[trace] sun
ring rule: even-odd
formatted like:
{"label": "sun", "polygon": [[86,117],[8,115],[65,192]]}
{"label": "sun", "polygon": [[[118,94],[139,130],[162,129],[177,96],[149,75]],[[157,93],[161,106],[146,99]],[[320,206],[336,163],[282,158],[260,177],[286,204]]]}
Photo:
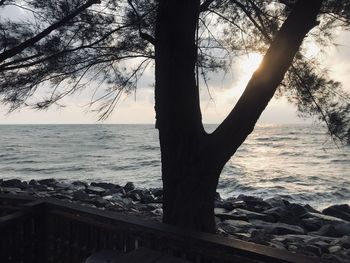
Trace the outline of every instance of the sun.
{"label": "sun", "polygon": [[242,59],[241,66],[242,70],[244,71],[246,75],[252,75],[253,73],[259,66],[262,61],[263,56],[261,54],[257,53],[250,53]]}

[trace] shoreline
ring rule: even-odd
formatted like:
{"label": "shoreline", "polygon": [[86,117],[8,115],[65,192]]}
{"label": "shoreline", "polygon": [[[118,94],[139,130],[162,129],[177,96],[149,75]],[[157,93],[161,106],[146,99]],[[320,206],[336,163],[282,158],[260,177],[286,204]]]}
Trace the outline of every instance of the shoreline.
{"label": "shoreline", "polygon": [[[311,256],[320,257],[336,262],[350,262],[350,209],[349,204],[333,205],[319,212],[310,206],[290,202],[279,197],[275,197],[264,200],[258,197],[242,195],[223,199],[217,194],[215,205],[215,218],[217,229],[217,234],[246,241],[273,247]],[[20,194],[41,197],[50,197],[89,206],[127,214],[161,222],[162,214],[162,188],[147,189],[143,188],[137,188],[131,181],[124,186],[103,182],[95,182],[89,183],[82,181],[67,183],[50,178],[50,179],[23,181],[16,179],[4,180],[0,178],[0,194]]]}

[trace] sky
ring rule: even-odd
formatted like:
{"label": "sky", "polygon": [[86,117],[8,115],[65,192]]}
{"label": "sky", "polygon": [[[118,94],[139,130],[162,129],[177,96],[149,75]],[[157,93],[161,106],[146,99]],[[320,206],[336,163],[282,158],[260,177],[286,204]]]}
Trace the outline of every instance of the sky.
{"label": "sky", "polygon": [[[228,73],[225,78],[222,75],[216,76],[209,81],[210,98],[207,88],[203,85],[200,89],[202,116],[204,123],[219,123],[224,119],[234,106],[253,72],[258,66],[262,56],[255,54],[250,54],[239,58]],[[59,103],[66,107],[59,107],[53,106],[47,110],[41,111],[24,108],[8,114],[6,106],[0,105],[0,124],[88,124],[101,123],[98,119],[98,114],[90,108],[86,106],[91,99],[91,91],[86,90],[64,99]],[[154,90],[152,87],[153,72],[150,70],[145,73],[144,78],[140,80],[136,94],[132,94],[122,97],[114,111],[108,119],[101,122],[107,124],[155,123],[154,100]],[[338,34],[338,37],[333,41],[339,45],[332,47],[321,53],[316,45],[310,44],[309,53],[310,56],[320,56],[326,68],[330,71],[330,75],[335,79],[341,82],[346,90],[350,91],[350,32]],[[308,123],[313,121],[310,119],[302,119],[297,116],[296,107],[287,102],[284,98],[277,99],[273,98],[259,120],[260,124],[268,124]]]}

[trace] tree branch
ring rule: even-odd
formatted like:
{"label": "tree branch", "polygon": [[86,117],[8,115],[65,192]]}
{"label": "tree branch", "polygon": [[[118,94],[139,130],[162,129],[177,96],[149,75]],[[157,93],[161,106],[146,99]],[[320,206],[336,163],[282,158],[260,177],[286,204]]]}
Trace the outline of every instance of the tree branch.
{"label": "tree branch", "polygon": [[214,0],[206,0],[200,5],[199,12],[204,12],[209,10],[209,8],[210,4],[214,2]]}
{"label": "tree branch", "polygon": [[261,65],[253,75],[246,88],[236,105],[227,117],[212,135],[216,149],[215,154],[222,155],[225,162],[225,164],[246,138],[253,130],[256,123],[261,114],[274,94],[277,88],[283,79],[285,74],[292,63],[294,57],[307,33],[317,24],[316,19],[320,9],[323,0],[312,0],[308,1],[298,1],[291,13],[281,27],[270,47],[265,55]]}
{"label": "tree branch", "polygon": [[142,32],[141,25],[142,18],[141,17],[136,9],[132,3],[131,0],[128,0],[128,4],[130,5],[133,10],[133,11],[137,17],[138,21],[138,25],[139,33],[140,37],[154,45],[155,45],[155,38],[150,35],[146,33]]}
{"label": "tree branch", "polygon": [[25,49],[33,45],[50,34],[53,31],[62,26],[70,20],[78,15],[83,11],[92,5],[96,3],[100,3],[100,0],[88,0],[87,2],[59,21],[51,25],[41,32],[35,36],[8,50],[0,54],[0,62],[2,62],[7,59],[14,56],[19,53],[23,51]]}

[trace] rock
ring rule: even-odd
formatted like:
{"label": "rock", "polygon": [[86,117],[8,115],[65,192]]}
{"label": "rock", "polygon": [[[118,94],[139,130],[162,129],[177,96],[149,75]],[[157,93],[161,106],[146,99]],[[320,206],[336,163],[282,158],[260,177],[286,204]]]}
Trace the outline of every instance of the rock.
{"label": "rock", "polygon": [[104,188],[92,186],[88,186],[86,190],[87,193],[92,194],[99,194],[99,195],[105,192],[106,190]]}
{"label": "rock", "polygon": [[277,207],[266,210],[262,213],[273,217],[276,223],[277,222],[284,223],[294,225],[298,225],[300,224],[300,220],[299,217],[294,214],[292,210],[289,210],[287,206],[283,207]]}
{"label": "rock", "polygon": [[240,200],[232,199],[234,198],[230,198],[228,199],[219,201],[215,201],[215,207],[219,208],[223,208],[229,211],[230,211],[236,208],[245,208],[246,205],[244,201]]}
{"label": "rock", "polygon": [[141,197],[140,196],[137,192],[131,193],[129,191],[128,196],[129,197],[134,201],[141,201]]}
{"label": "rock", "polygon": [[2,192],[12,194],[21,193],[23,192],[22,189],[21,189],[17,187],[2,187]]}
{"label": "rock", "polygon": [[67,199],[72,200],[72,197],[70,196],[58,193],[56,194],[51,195],[52,198],[61,199]]}
{"label": "rock", "polygon": [[344,223],[347,221],[338,218],[336,217],[325,215],[319,213],[315,213],[309,212],[302,217],[304,218],[314,218],[321,221],[325,223]]}
{"label": "rock", "polygon": [[20,187],[22,184],[21,180],[17,179],[11,179],[7,180],[3,180],[1,184],[3,187],[14,188],[20,188]]}
{"label": "rock", "polygon": [[150,212],[156,216],[163,216],[163,209],[162,208],[158,208]]}
{"label": "rock", "polygon": [[285,203],[282,198],[278,197],[274,197],[266,199],[263,201],[267,203],[272,207],[284,207],[285,205]]}
{"label": "rock", "polygon": [[240,231],[240,229],[231,224],[230,224],[225,221],[218,224],[218,230],[220,231],[224,231],[226,233],[230,234],[234,234]]}
{"label": "rock", "polygon": [[315,209],[308,204],[307,204],[305,206],[304,204],[304,208],[306,209],[306,211],[313,213],[321,213]]}
{"label": "rock", "polygon": [[156,197],[156,198],[164,196],[163,195],[163,189],[161,188],[153,188],[155,189],[151,189],[152,194]]}
{"label": "rock", "polygon": [[82,202],[87,201],[91,200],[90,199],[90,197],[85,191],[79,190],[73,193],[73,200],[82,201]]}
{"label": "rock", "polygon": [[282,223],[276,223],[272,229],[271,230],[271,234],[279,235],[292,234],[303,234],[305,233],[304,229],[298,226],[294,225],[290,225]]}
{"label": "rock", "polygon": [[220,193],[216,192],[215,195],[215,201],[219,201],[222,200],[221,195],[220,197]]}
{"label": "rock", "polygon": [[244,216],[248,218],[249,219],[255,219],[262,220],[268,222],[275,222],[276,220],[272,216],[264,214],[254,212],[243,209],[237,208],[230,213],[233,214],[237,214],[237,216]]}
{"label": "rock", "polygon": [[125,190],[123,189],[125,188],[120,187],[119,188],[115,188],[106,190],[107,191],[102,194],[105,195],[109,195],[118,194],[122,196],[125,196],[126,194]]}
{"label": "rock", "polygon": [[89,185],[85,182],[81,181],[75,181],[71,183],[73,184],[71,185],[79,186],[87,188],[88,186]]}
{"label": "rock", "polygon": [[330,224],[322,226],[318,231],[312,233],[317,235],[333,237],[342,237],[348,235],[350,235],[350,223],[341,223],[339,224]]}
{"label": "rock", "polygon": [[317,246],[311,245],[307,245],[306,247],[305,245],[305,250],[312,253],[313,254],[315,254],[317,256],[321,256],[322,252],[321,248]]}
{"label": "rock", "polygon": [[135,187],[134,183],[130,182],[127,182],[125,186],[124,185],[124,190],[127,192],[129,192],[135,189]]}
{"label": "rock", "polygon": [[328,253],[328,249],[329,245],[327,242],[323,241],[316,241],[318,242],[314,242],[311,244],[320,248],[322,253]]}
{"label": "rock", "polygon": [[97,207],[105,207],[111,203],[107,200],[106,200],[99,196],[97,196],[95,197],[89,201],[89,202]]}
{"label": "rock", "polygon": [[41,185],[35,180],[33,179],[29,181],[29,185]]}
{"label": "rock", "polygon": [[245,230],[252,228],[254,226],[250,223],[242,220],[226,220],[222,222],[218,225],[221,227],[227,232],[222,226],[228,226],[228,225],[240,230],[246,229]]}
{"label": "rock", "polygon": [[329,252],[330,253],[334,254],[342,250],[342,247],[337,245],[338,246],[332,246],[328,248]]}
{"label": "rock", "polygon": [[268,245],[267,239],[268,240],[270,240],[272,236],[264,231],[255,229],[254,229],[250,231],[250,239],[249,237],[248,241],[264,245]]}
{"label": "rock", "polygon": [[250,220],[250,223],[252,223],[254,227],[259,229],[263,229],[268,233],[276,235],[280,235],[293,234],[301,235],[305,234],[305,230],[299,226],[295,225],[291,225],[283,223],[271,223],[259,220]]}
{"label": "rock", "polygon": [[71,184],[58,182],[58,183],[55,184],[55,188],[60,189],[69,189],[73,186]]}
{"label": "rock", "polygon": [[155,202],[156,201],[154,196],[152,196],[154,195],[150,193],[146,193],[142,195],[141,196],[141,202],[146,204]]}
{"label": "rock", "polygon": [[337,233],[340,237],[347,236],[349,236],[350,234],[350,223],[341,223],[343,224],[338,224],[334,225],[334,227]]}
{"label": "rock", "polygon": [[256,197],[252,196],[240,195],[237,198],[237,200],[241,200],[245,202],[246,205],[245,208],[246,209],[250,211],[257,212],[262,212],[267,209],[271,208],[272,207],[261,198]]}
{"label": "rock", "polygon": [[308,219],[303,219],[301,220],[301,224],[307,232],[313,232],[318,230],[323,226],[323,222],[321,222],[318,220],[314,218],[306,218]]}
{"label": "rock", "polygon": [[57,182],[55,179],[51,178],[47,179],[44,179],[38,180],[38,183],[42,185],[54,186]]}
{"label": "rock", "polygon": [[295,203],[291,203],[286,206],[286,207],[294,216],[299,218],[300,217],[306,214],[307,214],[308,211],[301,205]]}
{"label": "rock", "polygon": [[344,248],[346,249],[350,249],[350,235],[346,235],[348,236],[343,236],[340,240],[339,244]]}
{"label": "rock", "polygon": [[240,215],[227,211],[227,209],[223,208],[215,208],[214,211],[215,216],[219,218],[221,220],[231,220],[229,219],[236,220],[241,220],[248,221],[248,217],[245,215]]}
{"label": "rock", "polygon": [[100,187],[106,189],[113,189],[117,187],[118,187],[118,186],[112,183],[98,182],[93,182],[90,184],[91,186]]}
{"label": "rock", "polygon": [[347,204],[344,204],[340,205],[334,205],[327,208],[322,211],[323,214],[331,216],[345,220],[350,222],[350,206]]}

